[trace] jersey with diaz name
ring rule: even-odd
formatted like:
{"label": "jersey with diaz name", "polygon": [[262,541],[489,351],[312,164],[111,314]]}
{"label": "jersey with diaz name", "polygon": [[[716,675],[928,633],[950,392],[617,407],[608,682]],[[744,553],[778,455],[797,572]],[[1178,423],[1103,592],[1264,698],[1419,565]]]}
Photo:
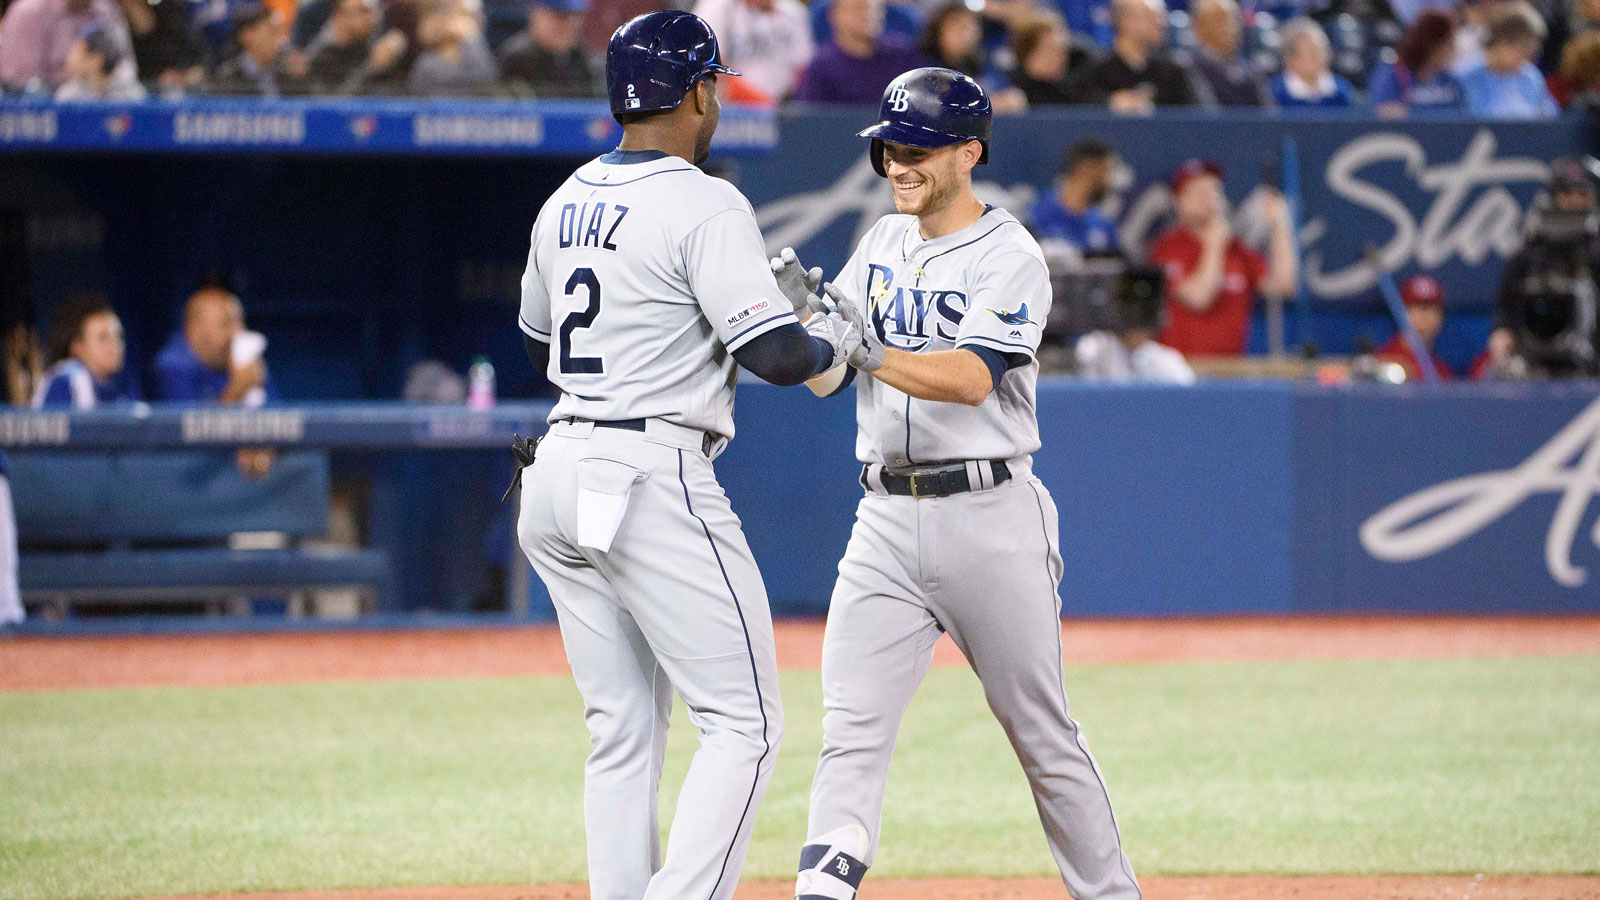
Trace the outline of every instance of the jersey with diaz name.
{"label": "jersey with diaz name", "polygon": [[973,225],[949,235],[924,241],[915,216],[884,216],[864,237],[839,277],[838,285],[859,304],[885,346],[916,353],[974,347],[1027,357],[1027,362],[1007,370],[998,387],[978,407],[915,399],[871,377],[857,379],[858,428],[857,455],[860,461],[896,467],[967,459],[1005,459],[1031,453],[1040,447],[1036,415],[1037,350],[1052,298],[1044,257],[1036,241],[1016,219],[1005,211],[991,206]]}
{"label": "jersey with diaz name", "polygon": [[563,393],[549,420],[573,417],[603,421],[653,417],[732,438],[736,364],[731,353],[752,339],[797,319],[775,283],[750,203],[737,189],[680,159],[654,151],[614,151],[580,167],[544,204],[533,228],[529,258],[523,279],[519,324],[524,333],[551,346],[547,376]]}

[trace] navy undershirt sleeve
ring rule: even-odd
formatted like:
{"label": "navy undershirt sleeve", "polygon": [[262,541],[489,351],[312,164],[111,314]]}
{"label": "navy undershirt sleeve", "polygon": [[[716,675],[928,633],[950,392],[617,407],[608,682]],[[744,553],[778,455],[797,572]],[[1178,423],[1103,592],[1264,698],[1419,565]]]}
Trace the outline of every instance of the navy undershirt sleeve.
{"label": "navy undershirt sleeve", "polygon": [[548,343],[537,340],[524,332],[523,339],[525,351],[536,374],[543,378],[547,370],[549,361],[550,347]]}
{"label": "navy undershirt sleeve", "polygon": [[767,332],[753,339],[735,351],[733,355],[740,365],[770,383],[782,386],[799,384],[828,369],[833,362],[834,352],[827,342],[810,334],[796,321]]}
{"label": "navy undershirt sleeve", "polygon": [[1016,353],[1004,353],[985,347],[969,345],[962,348],[976,354],[986,365],[990,372],[994,388],[998,389],[1005,372],[1012,368],[1018,367],[1027,363],[1029,358],[1026,354]]}

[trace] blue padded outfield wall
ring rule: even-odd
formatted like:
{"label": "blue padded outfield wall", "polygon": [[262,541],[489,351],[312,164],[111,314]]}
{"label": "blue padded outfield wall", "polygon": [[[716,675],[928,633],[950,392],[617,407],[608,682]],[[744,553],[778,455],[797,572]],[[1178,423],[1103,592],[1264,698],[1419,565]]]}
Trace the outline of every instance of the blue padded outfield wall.
{"label": "blue padded outfield wall", "polygon": [[[1066,574],[1061,589],[1067,616],[1374,611],[1600,611],[1600,386],[1539,385],[1333,388],[1272,383],[1204,384],[1193,388],[1118,387],[1047,378],[1039,391],[1043,446],[1034,467],[1059,504]],[[739,390],[738,437],[716,466],[764,572],[776,612],[822,613],[860,494],[853,458],[854,405],[848,397],[826,402],[761,384]]]}
{"label": "blue padded outfield wall", "polygon": [[[204,101],[54,108],[0,98],[0,211],[25,215],[40,325],[54,300],[84,286],[105,290],[123,313],[133,360],[152,356],[176,324],[178,307],[203,270],[226,270],[239,286],[252,325],[268,334],[276,381],[289,399],[394,398],[410,365],[431,355],[464,369],[476,353],[489,352],[508,394],[524,397],[540,387],[525,365],[512,320],[530,225],[545,196],[581,161],[617,140],[603,105],[482,101]],[[1126,247],[1140,247],[1170,214],[1166,180],[1183,158],[1204,154],[1221,159],[1245,235],[1254,234],[1251,192],[1264,177],[1280,181],[1286,160],[1297,164],[1312,336],[1326,352],[1348,352],[1361,332],[1381,343],[1394,331],[1361,258],[1369,244],[1396,273],[1434,270],[1444,282],[1449,313],[1439,350],[1456,369],[1465,369],[1483,346],[1494,285],[1553,157],[1595,148],[1587,117],[1522,124],[1427,118],[1399,122],[1325,113],[1316,118],[1258,111],[1167,111],[1154,118],[1126,118],[1095,110],[1050,110],[997,120],[991,165],[978,171],[984,197],[1018,213],[1050,184],[1063,150],[1078,137],[1097,136],[1117,147],[1127,164],[1124,181],[1109,202]],[[873,115],[870,109],[828,109],[772,114],[730,114],[717,165],[750,197],[773,250],[792,243],[809,262],[837,271],[855,239],[892,200],[865,160],[865,141],[853,136]],[[1289,316],[1289,340],[1299,343],[1298,315]]]}
{"label": "blue padded outfield wall", "polygon": [[[1061,591],[1068,616],[1385,611],[1430,612],[1600,612],[1600,384],[1492,384],[1331,387],[1285,382],[1222,382],[1188,388],[1097,385],[1055,377],[1040,384],[1038,410],[1044,444],[1034,469],[1058,501],[1066,574]],[[395,560],[402,591],[385,611],[447,610],[490,544],[510,537],[509,509],[495,505],[509,471],[509,453],[482,449],[506,443],[512,430],[536,434],[546,404],[507,404],[486,415],[454,407],[358,404],[203,413],[164,409],[118,413],[0,412],[0,446],[14,455],[14,493],[27,541],[29,521],[72,515],[70,490],[31,481],[38,473],[76,471],[93,452],[184,450],[184,454],[242,439],[287,448],[325,448],[335,461],[387,454],[364,474],[372,482],[372,544]],[[853,397],[818,400],[803,389],[754,384],[739,388],[736,439],[715,465],[764,572],[775,612],[792,616],[824,612],[861,492],[856,477]],[[531,607],[536,616],[549,617],[549,603],[535,580]],[[301,511],[301,518],[325,516],[321,507]]]}

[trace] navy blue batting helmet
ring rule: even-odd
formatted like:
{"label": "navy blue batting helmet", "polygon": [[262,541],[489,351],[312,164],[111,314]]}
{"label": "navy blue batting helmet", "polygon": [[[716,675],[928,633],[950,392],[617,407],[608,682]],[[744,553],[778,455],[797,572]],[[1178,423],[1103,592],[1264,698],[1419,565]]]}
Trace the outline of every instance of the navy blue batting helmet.
{"label": "navy blue batting helmet", "polygon": [[706,22],[694,14],[679,10],[664,10],[640,15],[619,27],[609,41],[606,60],[606,75],[611,111],[615,114],[669,110],[677,107],[699,79],[710,73],[740,74],[722,64],[715,34]]}
{"label": "navy blue batting helmet", "polygon": [[967,75],[943,67],[926,67],[909,71],[895,78],[886,88],[881,103],[878,123],[860,132],[858,136],[872,138],[870,157],[877,174],[884,175],[883,141],[923,148],[934,148],[971,140],[981,141],[983,151],[978,163],[988,163],[992,115],[990,102],[983,88]]}

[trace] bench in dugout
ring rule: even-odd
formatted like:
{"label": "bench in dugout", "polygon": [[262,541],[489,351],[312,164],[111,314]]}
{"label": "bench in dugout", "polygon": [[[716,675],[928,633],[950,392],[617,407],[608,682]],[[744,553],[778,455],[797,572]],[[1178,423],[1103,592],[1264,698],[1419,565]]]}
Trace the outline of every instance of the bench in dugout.
{"label": "bench in dugout", "polygon": [[[296,610],[305,590],[355,589],[361,592],[363,610],[372,610],[394,589],[394,571],[388,553],[383,550],[301,546],[305,540],[327,533],[330,472],[326,453],[311,451],[282,452],[266,478],[253,482],[239,475],[231,452],[13,454],[11,476],[20,542],[19,581],[24,603],[51,616],[68,616],[75,605],[89,602],[114,604],[205,601],[208,609],[243,608],[242,598],[286,597]],[[270,549],[231,549],[228,537],[241,532],[274,532],[287,536],[289,546]]]}

